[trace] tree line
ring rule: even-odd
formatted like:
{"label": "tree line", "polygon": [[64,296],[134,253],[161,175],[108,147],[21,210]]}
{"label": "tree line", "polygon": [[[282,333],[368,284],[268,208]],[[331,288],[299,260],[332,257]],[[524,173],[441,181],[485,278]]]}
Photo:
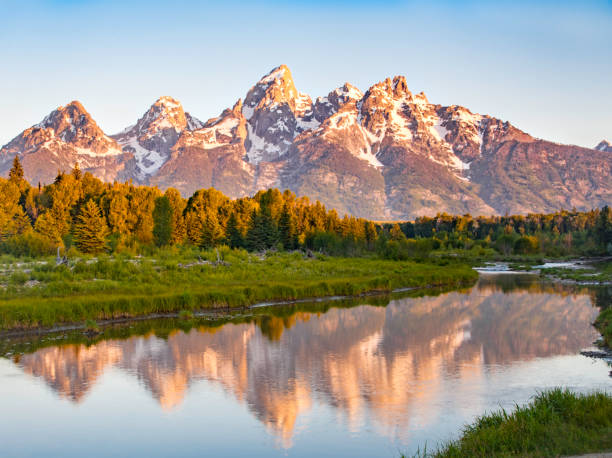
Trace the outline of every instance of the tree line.
{"label": "tree line", "polygon": [[214,189],[201,189],[185,200],[173,187],[163,192],[156,187],[136,186],[131,183],[105,183],[88,173],[82,173],[77,164],[70,173],[59,172],[53,184],[32,186],[26,181],[17,155],[7,179],[0,178],[0,251],[15,255],[39,256],[53,253],[58,247],[66,249],[73,247],[84,253],[115,252],[139,252],[147,247],[181,245],[211,248],[221,245],[253,251],[260,251],[273,248],[281,250],[309,249],[334,255],[355,256],[373,252],[389,258],[425,257],[433,249],[475,249],[493,248],[501,253],[592,254],[612,254],[612,217],[609,207],[588,212],[562,211],[552,214],[532,214],[525,216],[479,217],[440,214],[434,217],[421,217],[412,222],[385,224],[345,215],[341,217],[335,210],[328,210],[318,201],[312,202],[306,197],[298,197],[290,191],[269,190],[233,200]]}

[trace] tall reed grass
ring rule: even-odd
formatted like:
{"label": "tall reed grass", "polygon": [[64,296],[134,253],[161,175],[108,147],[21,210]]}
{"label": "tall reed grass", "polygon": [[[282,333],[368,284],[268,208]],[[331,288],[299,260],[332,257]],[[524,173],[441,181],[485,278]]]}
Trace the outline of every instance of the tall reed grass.
{"label": "tall reed grass", "polygon": [[419,453],[415,456],[427,456],[439,458],[464,457],[505,457],[514,456],[547,457],[565,456],[612,450],[612,397],[609,393],[597,392],[586,394],[578,394],[558,388],[538,394],[527,406],[518,406],[511,412],[502,410],[481,416],[465,428],[461,437],[457,440],[446,444],[436,451]]}

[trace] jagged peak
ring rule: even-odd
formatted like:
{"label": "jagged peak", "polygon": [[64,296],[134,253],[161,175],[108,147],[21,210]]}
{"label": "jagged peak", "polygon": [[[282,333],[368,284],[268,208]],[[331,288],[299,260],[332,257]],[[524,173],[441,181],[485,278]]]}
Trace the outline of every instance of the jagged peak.
{"label": "jagged peak", "polygon": [[402,93],[409,92],[408,89],[407,83],[405,77],[400,75],[401,76],[395,76],[393,79],[393,87],[396,92],[398,91]]}
{"label": "jagged peak", "polygon": [[248,92],[244,100],[243,109],[244,116],[248,119],[252,116],[252,112],[258,105],[267,106],[274,106],[280,103],[288,103],[294,109],[298,98],[304,99],[304,95],[299,93],[295,87],[291,73],[289,69],[286,65],[280,65],[261,78]]}
{"label": "jagged peak", "polygon": [[189,121],[180,102],[172,97],[168,96],[161,96],[156,100],[132,128],[128,128],[125,132],[136,129],[137,135],[149,132],[151,133],[167,129],[173,129],[178,132],[183,130],[188,127]]}
{"label": "jagged peak", "polygon": [[612,144],[607,140],[605,139],[601,141],[594,149],[601,151],[612,152]]}
{"label": "jagged peak", "polygon": [[58,107],[50,113],[39,123],[33,126],[36,128],[49,128],[51,127],[56,128],[58,123],[61,119],[65,119],[71,124],[76,122],[80,124],[84,121],[89,122],[93,122],[93,120],[82,104],[78,100],[74,100],[67,104]]}
{"label": "jagged peak", "polygon": [[162,96],[157,99],[153,105],[154,106],[162,107],[166,109],[175,109],[179,108],[182,109],[182,106],[180,102],[172,97],[168,96]]}
{"label": "jagged peak", "polygon": [[358,88],[347,82],[345,82],[342,86],[337,88],[332,92],[338,95],[338,96],[342,96],[349,99],[353,99],[358,100],[362,98],[363,94]]}
{"label": "jagged peak", "polygon": [[239,98],[234,105],[233,104],[232,111],[236,114],[238,114],[242,112],[243,103],[241,98]]}
{"label": "jagged peak", "polygon": [[81,102],[77,100],[73,100],[68,104],[67,105],[58,107],[57,111],[61,111],[74,110],[81,113],[86,114],[88,114]]}
{"label": "jagged peak", "polygon": [[409,90],[406,80],[404,76],[399,75],[392,78],[394,79],[388,78],[380,82],[375,84],[369,88],[366,94],[369,95],[381,92],[385,93],[389,96],[396,99],[399,98],[405,98],[407,97],[412,98],[412,94]]}
{"label": "jagged peak", "polygon": [[429,104],[426,94],[422,91],[413,96],[415,103]]}
{"label": "jagged peak", "polygon": [[289,69],[284,63],[273,69],[259,80],[258,84],[267,85],[274,83],[278,81],[291,81],[293,84],[293,79],[291,73]]}

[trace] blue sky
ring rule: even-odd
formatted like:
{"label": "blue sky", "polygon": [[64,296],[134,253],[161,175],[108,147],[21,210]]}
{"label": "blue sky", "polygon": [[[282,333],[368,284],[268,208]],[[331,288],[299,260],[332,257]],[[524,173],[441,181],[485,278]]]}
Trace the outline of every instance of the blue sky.
{"label": "blue sky", "polygon": [[7,142],[25,128],[37,122],[56,107],[77,98],[107,133],[114,133],[135,122],[157,97],[168,94],[180,100],[187,111],[206,121],[239,99],[265,73],[283,62],[291,68],[297,88],[315,98],[348,81],[364,90],[388,76],[405,75],[412,92],[424,91],[432,103],[465,105],[475,112],[497,116],[540,138],[592,147],[603,138],[612,139],[612,2],[432,2],[390,1],[237,2],[80,0],[0,0],[0,145]]}

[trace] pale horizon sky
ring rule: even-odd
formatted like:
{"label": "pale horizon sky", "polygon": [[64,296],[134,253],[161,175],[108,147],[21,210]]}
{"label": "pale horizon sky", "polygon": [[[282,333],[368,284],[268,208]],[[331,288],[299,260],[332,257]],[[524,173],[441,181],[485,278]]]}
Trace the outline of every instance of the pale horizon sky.
{"label": "pale horizon sky", "polygon": [[364,91],[374,83],[396,75],[404,75],[412,92],[424,91],[431,103],[464,105],[474,112],[498,117],[535,136],[557,142],[593,147],[604,138],[612,141],[612,1],[563,2],[503,2],[323,1],[303,2],[263,1],[256,4],[228,0],[221,4],[186,0],[164,1],[74,0],[0,0],[0,146],[60,106],[79,99],[106,134],[113,134],[134,123],[160,95],[170,95],[181,101],[186,111],[203,120],[214,117],[244,95],[259,78],[282,62],[290,67],[297,89],[316,99],[347,81]]}

